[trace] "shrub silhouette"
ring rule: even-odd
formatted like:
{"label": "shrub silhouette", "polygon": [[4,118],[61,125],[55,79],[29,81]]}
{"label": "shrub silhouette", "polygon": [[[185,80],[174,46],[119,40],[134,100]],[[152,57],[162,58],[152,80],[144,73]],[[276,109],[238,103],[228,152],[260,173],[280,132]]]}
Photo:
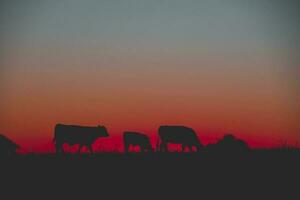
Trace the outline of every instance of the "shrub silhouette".
{"label": "shrub silhouette", "polygon": [[225,134],[223,138],[216,143],[207,145],[206,150],[207,148],[208,153],[214,153],[214,154],[230,156],[231,155],[244,155],[248,153],[250,149],[247,143],[244,141],[240,139],[238,139],[232,134]]}
{"label": "shrub silhouette", "polygon": [[21,147],[15,143],[11,140],[5,136],[1,134],[0,135],[0,155],[1,157],[5,157],[13,155],[15,155],[17,150]]}

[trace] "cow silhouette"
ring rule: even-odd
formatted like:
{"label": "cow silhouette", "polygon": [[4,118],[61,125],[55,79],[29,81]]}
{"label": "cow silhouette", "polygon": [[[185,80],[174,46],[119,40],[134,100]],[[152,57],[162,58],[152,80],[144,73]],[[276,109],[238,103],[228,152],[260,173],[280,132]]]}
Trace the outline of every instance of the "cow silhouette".
{"label": "cow silhouette", "polygon": [[132,132],[127,131],[123,133],[123,138],[125,150],[125,152],[129,152],[130,151],[130,147],[139,146],[141,152],[152,152],[153,150],[149,139],[147,135],[143,134],[144,133]]}
{"label": "cow silhouette", "polygon": [[191,150],[192,152],[192,147],[195,147],[197,152],[201,151],[203,147],[201,143],[194,130],[188,127],[182,126],[160,126],[158,132],[159,136],[159,140],[157,144],[157,151],[160,152],[168,152],[168,143],[179,144],[183,145],[182,146],[182,150],[183,152],[185,148],[188,148],[190,152]]}
{"label": "cow silhouette", "polygon": [[98,138],[103,137],[108,137],[109,135],[106,128],[103,126],[90,127],[86,126],[70,125],[57,124],[55,127],[54,139],[53,140],[55,144],[57,154],[58,153],[64,153],[63,144],[68,143],[66,144],[72,145],[79,144],[78,152],[79,154],[83,146],[89,147],[88,148],[91,154],[92,153],[94,152],[92,146],[92,145]]}
{"label": "cow silhouette", "polygon": [[16,151],[21,147],[15,143],[11,140],[5,136],[1,134],[0,135],[0,156],[3,157],[11,156],[16,154]]}

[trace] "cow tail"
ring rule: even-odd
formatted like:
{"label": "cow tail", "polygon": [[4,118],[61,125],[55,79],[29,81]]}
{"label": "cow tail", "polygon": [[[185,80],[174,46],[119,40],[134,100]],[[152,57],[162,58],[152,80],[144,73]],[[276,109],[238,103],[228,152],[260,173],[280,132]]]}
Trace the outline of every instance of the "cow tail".
{"label": "cow tail", "polygon": [[59,124],[57,124],[54,129],[54,133],[53,142],[55,145],[56,143],[57,138],[55,137],[57,137],[58,129]]}
{"label": "cow tail", "polygon": [[56,143],[56,134],[54,134],[53,141],[53,143]]}
{"label": "cow tail", "polygon": [[156,152],[160,152],[160,138],[158,137],[156,145]]}

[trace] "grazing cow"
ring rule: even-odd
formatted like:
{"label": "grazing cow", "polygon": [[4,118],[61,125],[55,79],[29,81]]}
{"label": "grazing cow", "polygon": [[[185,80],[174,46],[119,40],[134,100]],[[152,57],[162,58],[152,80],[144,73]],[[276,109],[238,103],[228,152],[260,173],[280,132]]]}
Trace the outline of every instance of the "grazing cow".
{"label": "grazing cow", "polygon": [[21,147],[20,146],[16,144],[11,140],[5,136],[0,134],[0,156],[8,156],[15,155],[17,150]]}
{"label": "grazing cow", "polygon": [[129,152],[131,146],[139,146],[141,152],[146,152],[144,151],[152,152],[153,150],[149,139],[147,135],[141,133],[135,132],[124,132],[123,137],[124,144],[125,150],[125,152]]}
{"label": "grazing cow", "polygon": [[89,150],[92,154],[93,152],[92,144],[99,138],[102,137],[108,137],[109,135],[105,127],[103,126],[92,127],[73,125],[69,125],[57,124],[55,127],[54,139],[53,140],[55,144],[57,153],[61,152],[65,152],[63,150],[63,144],[66,143],[70,145],[80,144],[79,145],[78,152],[79,154],[83,146],[87,146]]}
{"label": "grazing cow", "polygon": [[179,144],[183,145],[182,146],[182,150],[183,152],[186,147],[188,147],[189,151],[192,151],[192,146],[196,147],[198,153],[203,147],[197,135],[193,129],[183,126],[160,126],[158,132],[160,139],[160,145],[158,141],[157,146],[157,151],[163,152],[168,151],[168,143]]}

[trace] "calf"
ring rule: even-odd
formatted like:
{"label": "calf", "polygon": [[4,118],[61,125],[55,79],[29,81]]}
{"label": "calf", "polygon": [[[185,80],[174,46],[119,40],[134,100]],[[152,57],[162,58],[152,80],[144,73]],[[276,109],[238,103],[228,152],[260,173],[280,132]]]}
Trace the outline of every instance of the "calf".
{"label": "calf", "polygon": [[131,146],[139,146],[141,152],[145,152],[146,151],[151,152],[153,151],[152,148],[150,141],[147,135],[141,133],[135,132],[124,132],[123,137],[124,144],[125,150],[125,152],[129,152]]}

